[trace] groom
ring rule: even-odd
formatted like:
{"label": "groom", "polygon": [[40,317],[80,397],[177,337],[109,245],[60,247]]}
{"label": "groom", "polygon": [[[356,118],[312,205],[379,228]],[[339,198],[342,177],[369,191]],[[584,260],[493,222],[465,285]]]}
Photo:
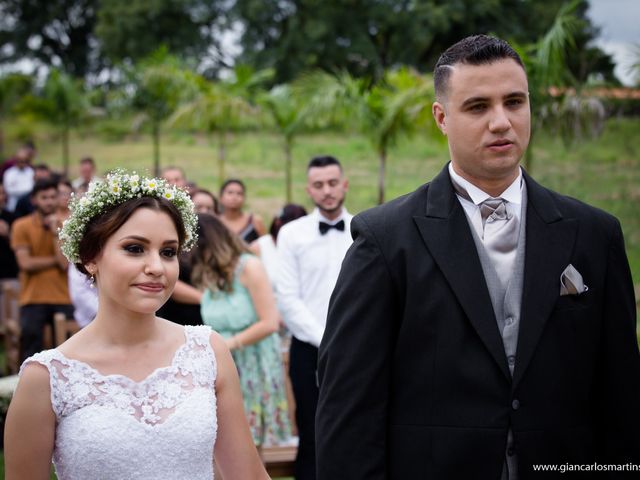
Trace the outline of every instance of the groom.
{"label": "groom", "polygon": [[318,480],[457,479],[523,480],[538,478],[535,465],[550,464],[563,469],[570,465],[640,463],[640,359],[637,342],[634,292],[620,225],[612,215],[541,187],[518,166],[530,137],[530,109],[527,77],[520,57],[505,41],[478,34],[452,45],[437,61],[434,78],[437,100],[432,107],[436,123],[448,140],[451,161],[434,180],[410,194],[356,216],[352,223],[353,245],[347,254],[331,301],[327,325],[319,353],[320,394],[316,429]]}

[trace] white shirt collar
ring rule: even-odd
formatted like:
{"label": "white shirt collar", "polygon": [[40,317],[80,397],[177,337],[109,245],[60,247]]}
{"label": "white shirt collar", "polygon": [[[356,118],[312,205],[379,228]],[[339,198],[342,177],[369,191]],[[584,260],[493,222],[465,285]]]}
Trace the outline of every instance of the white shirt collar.
{"label": "white shirt collar", "polygon": [[319,220],[327,223],[333,225],[344,219],[348,218],[350,216],[348,212],[343,205],[340,215],[336,218],[332,220],[328,219],[320,213],[320,211],[317,207],[313,210],[311,214]]}
{"label": "white shirt collar", "polygon": [[[482,190],[456,173],[453,168],[450,162],[448,166],[449,173],[453,181],[466,190],[475,205],[478,205],[492,196]],[[507,189],[503,192],[499,196],[508,202],[519,205],[522,203],[522,172],[520,168],[518,170],[518,176]]]}

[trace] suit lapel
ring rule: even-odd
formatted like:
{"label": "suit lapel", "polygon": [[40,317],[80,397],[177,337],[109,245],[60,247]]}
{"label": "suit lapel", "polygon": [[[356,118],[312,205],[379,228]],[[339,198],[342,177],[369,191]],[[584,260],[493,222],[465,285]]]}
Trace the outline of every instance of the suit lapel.
{"label": "suit lapel", "polygon": [[446,279],[474,328],[507,379],[511,379],[502,342],[482,268],[465,213],[454,193],[447,166],[443,170],[431,183],[427,192],[426,216],[415,216],[414,220],[427,247]]}
{"label": "suit lapel", "polygon": [[517,358],[513,386],[514,390],[522,378],[530,362],[543,331],[547,320],[559,295],[561,273],[570,262],[577,229],[576,220],[563,218],[551,194],[531,179],[528,175],[524,174],[528,194],[525,264],[520,324],[518,337]]}

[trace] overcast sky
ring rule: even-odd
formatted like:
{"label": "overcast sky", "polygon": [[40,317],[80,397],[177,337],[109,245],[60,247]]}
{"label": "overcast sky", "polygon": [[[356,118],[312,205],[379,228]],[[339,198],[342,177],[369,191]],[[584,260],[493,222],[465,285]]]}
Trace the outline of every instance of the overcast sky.
{"label": "overcast sky", "polygon": [[615,74],[627,85],[633,84],[633,78],[628,70],[630,65],[634,63],[634,45],[640,50],[640,0],[589,0],[590,7],[588,13],[593,23],[601,28],[600,37],[597,41],[598,45],[608,53],[612,54],[616,64]]}

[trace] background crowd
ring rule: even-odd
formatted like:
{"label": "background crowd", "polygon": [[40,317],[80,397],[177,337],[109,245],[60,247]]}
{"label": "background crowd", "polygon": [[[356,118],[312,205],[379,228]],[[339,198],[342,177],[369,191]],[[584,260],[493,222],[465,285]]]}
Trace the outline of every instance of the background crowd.
{"label": "background crowd", "polygon": [[[280,228],[286,223],[307,214],[303,206],[288,204],[275,216],[268,232],[261,217],[244,209],[246,188],[241,179],[230,179],[223,183],[218,196],[188,180],[181,167],[169,166],[162,170],[162,176],[168,183],[187,190],[192,197],[199,219],[200,238],[197,249],[180,257],[180,279],[171,298],[159,311],[159,315],[181,325],[210,325],[225,336],[240,374],[246,410],[256,445],[290,443],[292,439],[281,352],[286,352],[290,339],[277,307],[274,293],[278,264],[275,242]],[[93,282],[61,256],[57,232],[69,214],[69,202],[73,195],[80,198],[93,182],[101,180],[101,173],[92,157],[84,157],[78,161],[78,177],[70,179],[41,163],[35,163],[37,152],[35,145],[29,141],[2,164],[2,181],[0,185],[0,279],[3,292],[13,289],[19,293],[19,311],[20,339],[18,363],[12,365],[8,357],[5,373],[12,373],[23,360],[44,349],[53,347],[54,313],[62,313],[83,328],[92,321],[98,309],[98,295]]]}

